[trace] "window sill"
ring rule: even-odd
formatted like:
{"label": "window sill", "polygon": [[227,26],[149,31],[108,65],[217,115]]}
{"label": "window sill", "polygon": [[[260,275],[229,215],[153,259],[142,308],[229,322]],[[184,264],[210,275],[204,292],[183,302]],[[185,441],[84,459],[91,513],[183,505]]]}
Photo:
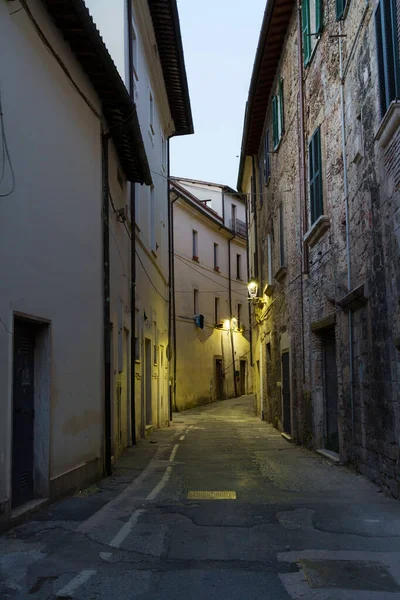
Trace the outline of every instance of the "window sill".
{"label": "window sill", "polygon": [[316,48],[317,48],[322,35],[323,31],[321,31],[318,38],[316,38],[316,42],[314,48],[313,48],[309,57],[307,60],[303,62],[304,68],[308,68],[311,64],[316,53]]}
{"label": "window sill", "polygon": [[330,227],[330,218],[324,215],[321,215],[314,223],[305,235],[303,240],[309,245],[307,246],[313,247],[322,236]]}
{"label": "window sill", "polygon": [[280,283],[284,280],[287,274],[287,267],[285,266],[281,266],[276,273],[275,272],[274,278]]}
{"label": "window sill", "polygon": [[391,140],[394,134],[400,125],[400,100],[392,101],[392,102],[382,120],[378,130],[375,136],[375,139],[382,148],[385,148]]}

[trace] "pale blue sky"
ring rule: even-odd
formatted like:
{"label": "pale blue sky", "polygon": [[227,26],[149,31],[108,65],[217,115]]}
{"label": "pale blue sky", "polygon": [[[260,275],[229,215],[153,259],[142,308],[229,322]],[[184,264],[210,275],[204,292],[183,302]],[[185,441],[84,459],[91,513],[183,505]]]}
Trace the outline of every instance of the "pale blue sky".
{"label": "pale blue sky", "polygon": [[[266,1],[265,0],[179,0],[178,4],[188,80],[195,131],[195,135],[176,138],[171,140],[171,175],[205,180],[229,185],[236,188],[244,113],[253,64]],[[111,12],[110,0],[86,0],[87,5],[119,70],[123,76],[124,42],[121,33],[124,26],[124,0],[113,0]]]}
{"label": "pale blue sky", "polygon": [[226,184],[236,188],[244,113],[253,64],[264,11],[267,0],[200,0],[178,0],[181,28],[195,131],[194,135],[171,140],[171,174]]}

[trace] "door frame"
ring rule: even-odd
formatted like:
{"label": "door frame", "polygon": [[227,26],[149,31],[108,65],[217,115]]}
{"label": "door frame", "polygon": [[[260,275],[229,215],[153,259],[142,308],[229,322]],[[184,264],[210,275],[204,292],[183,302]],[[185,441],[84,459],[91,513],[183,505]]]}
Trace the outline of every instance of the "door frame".
{"label": "door frame", "polygon": [[[281,335],[280,342],[280,359],[281,381],[281,399],[282,429],[282,433],[286,438],[292,439],[293,435],[294,428],[293,417],[293,398],[292,375],[292,355],[290,347],[290,335],[286,332]],[[282,354],[289,353],[289,382],[290,404],[290,414],[291,434],[287,434],[283,429],[283,417],[284,413],[283,402],[283,382],[282,359]]]}
{"label": "door frame", "polygon": [[10,379],[11,383],[10,404],[11,423],[9,449],[10,462],[9,477],[10,500],[12,505],[13,441],[14,376],[14,348],[15,344],[14,331],[15,322],[20,321],[33,325],[35,342],[34,353],[34,367],[35,371],[34,392],[33,451],[33,499],[48,498],[50,490],[50,451],[51,427],[51,321],[47,319],[14,310],[12,316],[13,327],[10,369]]}
{"label": "door frame", "polygon": [[[214,367],[214,383],[215,381],[214,390],[214,400],[223,400],[225,396],[223,373],[224,373],[224,365],[223,356],[221,355],[214,355],[213,359]],[[222,397],[218,399],[217,392],[217,361],[221,361],[222,371],[222,379],[221,383]]]}

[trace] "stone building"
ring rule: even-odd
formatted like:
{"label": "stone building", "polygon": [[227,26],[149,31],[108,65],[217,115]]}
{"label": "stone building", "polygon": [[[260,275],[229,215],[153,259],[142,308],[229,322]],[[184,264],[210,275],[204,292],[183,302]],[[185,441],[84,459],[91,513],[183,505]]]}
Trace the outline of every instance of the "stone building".
{"label": "stone building", "polygon": [[252,385],[249,334],[249,317],[247,295],[247,261],[245,207],[242,197],[229,187],[195,180],[172,178],[170,188],[173,229],[173,255],[174,259],[173,282],[173,323],[174,357],[172,374],[174,406],[179,410],[225,398],[251,393]]}
{"label": "stone building", "polygon": [[259,413],[294,441],[317,449],[332,457],[350,463],[395,496],[399,495],[400,396],[399,392],[400,264],[399,241],[400,134],[399,71],[399,17],[394,0],[335,2],[305,0],[297,5],[287,0],[267,3],[251,80],[244,127],[238,189],[248,194],[251,273],[259,288],[253,303],[254,353],[259,375],[255,382]]}

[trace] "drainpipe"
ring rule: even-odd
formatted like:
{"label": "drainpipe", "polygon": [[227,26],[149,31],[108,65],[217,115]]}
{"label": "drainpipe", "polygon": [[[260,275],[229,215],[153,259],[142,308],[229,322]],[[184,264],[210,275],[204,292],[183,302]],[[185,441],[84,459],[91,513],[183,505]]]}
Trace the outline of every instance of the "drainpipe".
{"label": "drainpipe", "polygon": [[[341,119],[342,147],[343,169],[343,178],[345,206],[346,232],[346,249],[347,271],[347,279],[348,291],[350,292],[352,288],[351,271],[350,238],[349,206],[348,195],[348,181],[346,152],[345,109],[344,86],[343,58],[342,39],[342,28],[341,21],[339,21],[339,33],[338,37],[339,43],[340,83],[340,97]],[[354,430],[355,422],[353,385],[354,387],[353,372],[354,365],[353,352],[353,332],[352,313],[350,309],[348,315],[349,347],[350,390],[351,417],[352,425],[352,441],[354,445]]]}
{"label": "drainpipe", "polygon": [[[250,282],[250,270],[249,249],[249,235],[248,230],[249,232],[248,213],[248,205],[247,196],[245,196],[246,225],[246,250],[247,272],[247,281]],[[252,343],[253,339],[252,332],[251,306],[251,304],[248,300],[249,331],[250,345],[250,363],[252,368],[254,366],[253,355]]]}
{"label": "drainpipe", "polygon": [[232,356],[233,372],[234,390],[234,394],[236,398],[238,396],[237,389],[237,384],[235,370],[235,353],[234,346],[233,333],[231,324],[232,318],[232,304],[231,281],[231,241],[237,236],[233,235],[232,237],[228,239],[228,258],[229,280],[229,300],[230,322],[230,330],[231,348]]}
{"label": "drainpipe", "polygon": [[[136,375],[135,371],[136,357],[136,214],[135,191],[135,183],[131,181],[130,188],[130,202],[131,224],[131,320],[131,363],[130,367],[131,393],[131,444],[135,446],[137,442],[136,435],[136,413],[135,409],[136,401],[135,387]],[[128,37],[128,42],[129,46],[128,50],[129,54],[128,59],[129,63],[129,90],[131,99],[134,100],[134,91],[132,77],[133,70],[132,31],[132,1],[128,0],[127,5]]]}
{"label": "drainpipe", "polygon": [[173,390],[170,389],[169,400],[169,417],[172,422],[172,414],[173,404],[176,411],[176,381],[177,363],[176,320],[175,285],[174,252],[174,230],[173,205],[177,199],[176,196],[171,202],[170,195],[170,189],[169,185],[170,179],[170,138],[167,139],[167,161],[168,193],[168,226],[169,248],[169,315],[168,338],[168,344],[170,348],[172,342],[173,368]]}
{"label": "drainpipe", "polygon": [[109,232],[109,190],[108,143],[111,135],[103,132],[101,137],[102,143],[102,225],[103,251],[103,340],[104,362],[104,407],[105,421],[104,425],[105,445],[105,462],[104,466],[106,475],[112,475],[111,456],[111,359],[110,304],[110,255]]}
{"label": "drainpipe", "polygon": [[308,273],[308,245],[304,240],[304,236],[308,228],[308,216],[306,198],[307,198],[306,183],[305,138],[304,111],[304,93],[303,70],[303,56],[301,0],[298,0],[297,9],[297,30],[298,52],[298,74],[299,96],[300,121],[299,125],[300,131],[299,133],[300,137],[298,151],[298,157],[300,177],[300,200],[301,238],[300,242],[301,252],[301,263],[300,267],[301,271],[300,284],[301,319],[302,335],[302,360],[303,384],[305,384],[306,378],[305,355],[305,337],[304,314],[304,300],[303,275]]}
{"label": "drainpipe", "polygon": [[[258,221],[257,216],[256,183],[256,175],[255,158],[256,157],[252,156],[252,176],[253,184],[251,192],[252,193],[252,197],[251,201],[254,208],[254,218],[255,240],[255,258],[256,256],[255,265],[255,271],[254,276],[258,281],[259,275],[258,252]],[[252,198],[254,194],[254,199]]]}

